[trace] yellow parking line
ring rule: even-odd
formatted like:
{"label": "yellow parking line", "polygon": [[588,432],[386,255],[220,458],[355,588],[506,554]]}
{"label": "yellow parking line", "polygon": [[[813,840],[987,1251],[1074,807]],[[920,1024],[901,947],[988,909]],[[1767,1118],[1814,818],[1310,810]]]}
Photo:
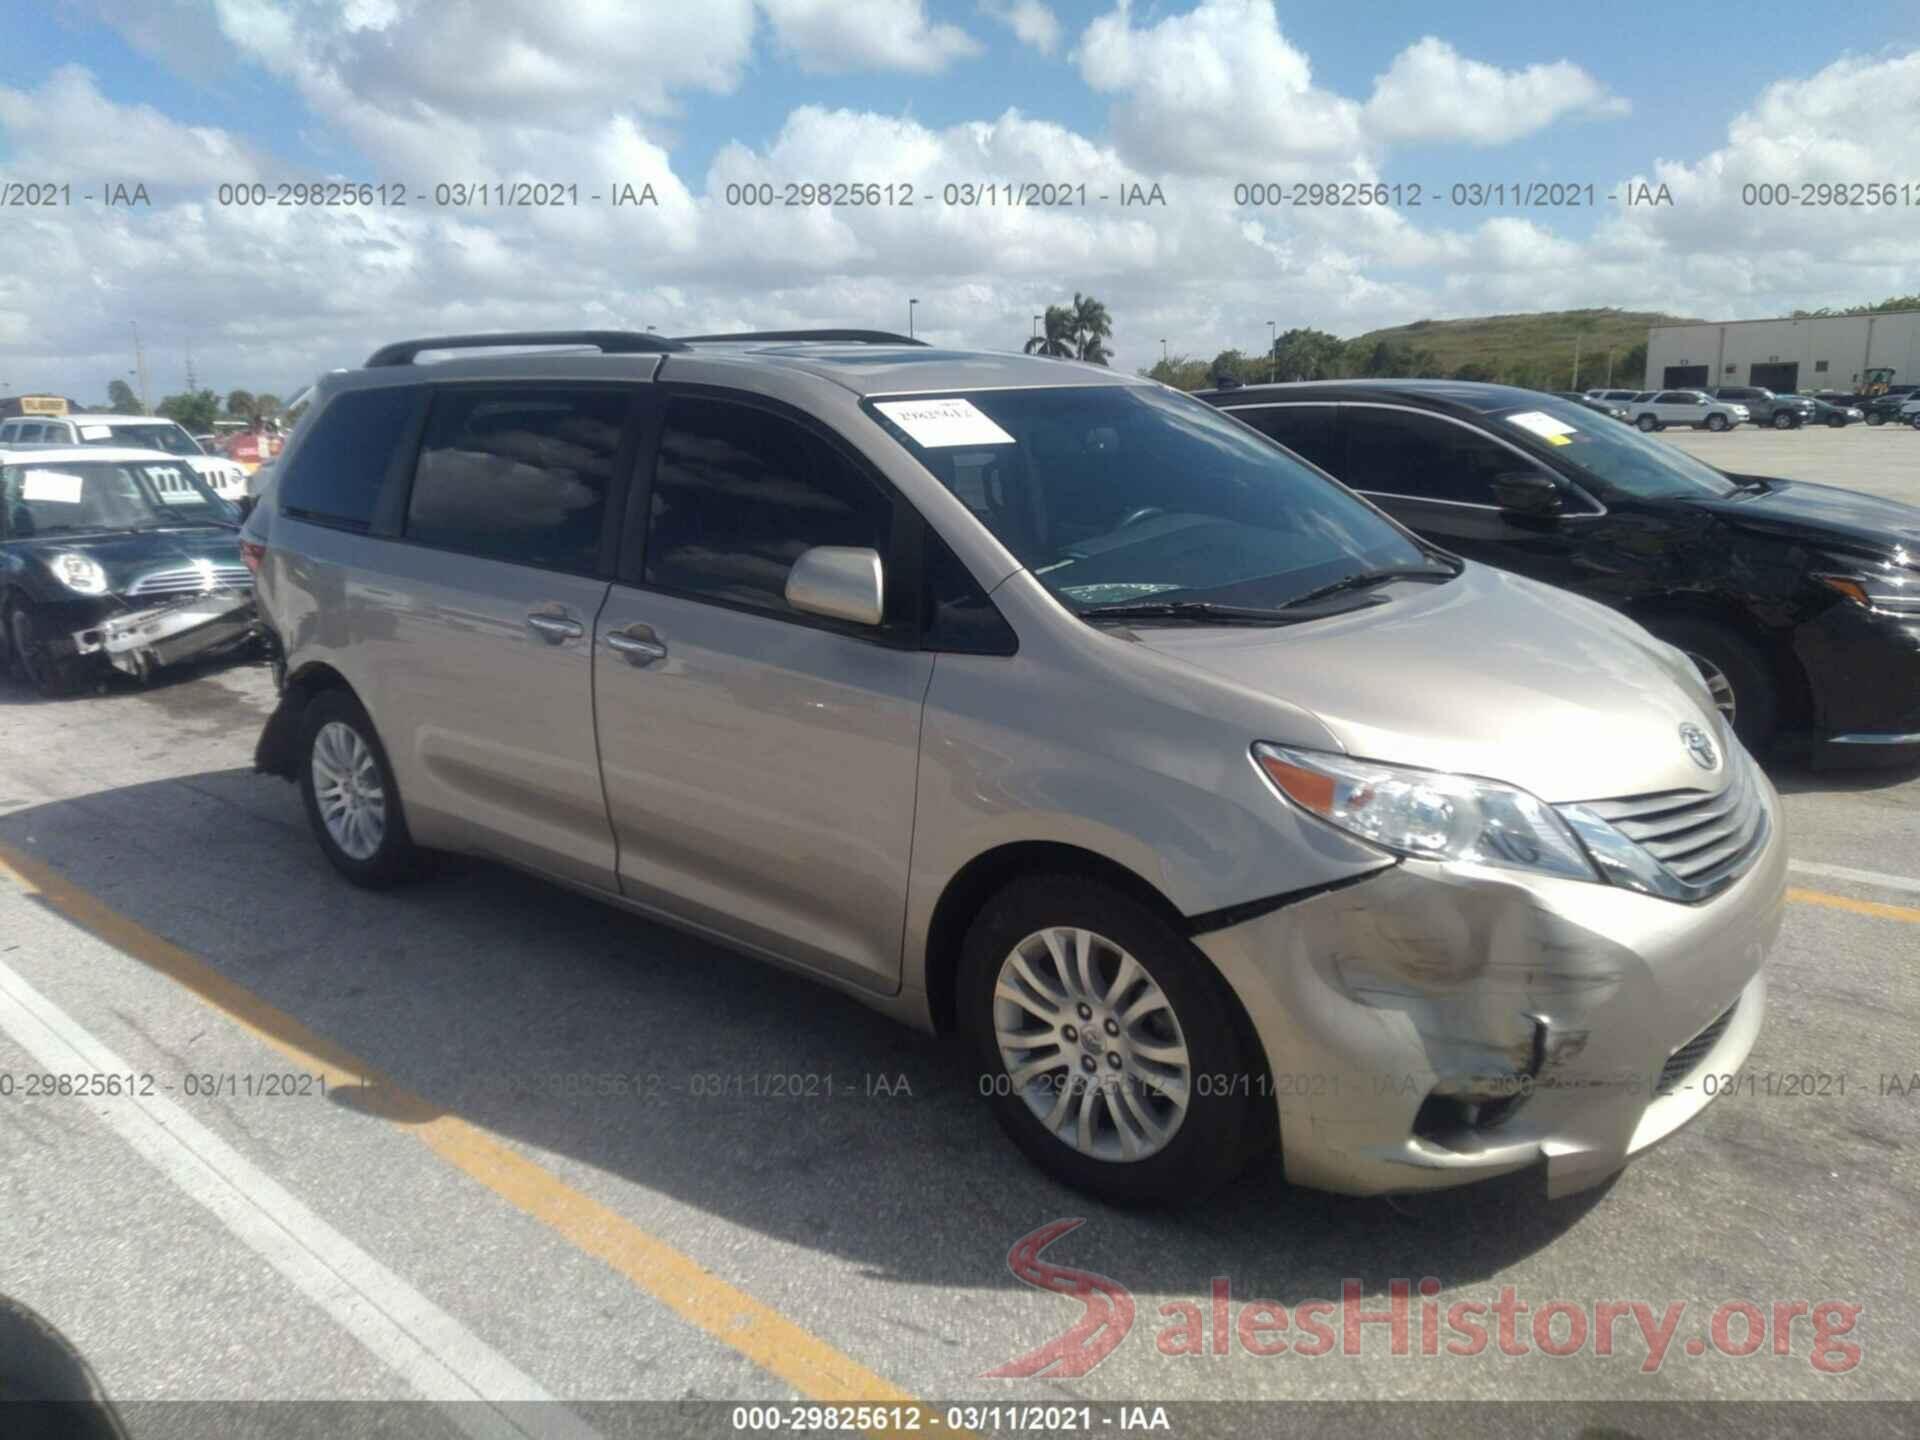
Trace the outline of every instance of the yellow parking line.
{"label": "yellow parking line", "polygon": [[1920,908],[1863,900],[1817,891],[1790,887],[1786,897],[1792,901],[1848,911],[1859,914],[1909,923],[1920,923]]}
{"label": "yellow parking line", "polygon": [[[311,1073],[325,1075],[328,1086],[365,1097],[356,1107],[408,1130],[435,1154],[584,1252],[599,1259],[700,1330],[736,1350],[811,1400],[831,1404],[918,1405],[914,1398],[781,1314],[711,1273],[694,1260],[480,1129],[402,1087],[198,958],[118,912],[34,858],[0,843],[0,875],[103,941],[185,988],[248,1033]],[[869,1433],[892,1433],[884,1422]]]}

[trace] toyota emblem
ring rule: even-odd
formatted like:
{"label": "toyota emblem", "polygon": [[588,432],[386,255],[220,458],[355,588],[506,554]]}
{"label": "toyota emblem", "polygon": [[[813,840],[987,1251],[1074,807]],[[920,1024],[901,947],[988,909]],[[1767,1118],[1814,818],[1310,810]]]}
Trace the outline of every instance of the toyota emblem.
{"label": "toyota emblem", "polygon": [[1680,724],[1679,731],[1681,739],[1693,761],[1704,770],[1712,771],[1719,767],[1719,753],[1711,737],[1698,725],[1689,722]]}

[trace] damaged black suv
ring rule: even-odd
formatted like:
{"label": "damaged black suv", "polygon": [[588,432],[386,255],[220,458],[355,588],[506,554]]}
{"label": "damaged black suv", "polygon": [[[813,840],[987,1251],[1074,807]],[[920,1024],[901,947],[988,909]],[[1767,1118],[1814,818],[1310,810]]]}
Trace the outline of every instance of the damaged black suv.
{"label": "damaged black suv", "polygon": [[65,694],[110,667],[144,680],[156,667],[239,648],[257,632],[249,571],[242,558],[237,512],[178,457],[148,450],[63,447],[0,449],[0,658],[46,696]]}

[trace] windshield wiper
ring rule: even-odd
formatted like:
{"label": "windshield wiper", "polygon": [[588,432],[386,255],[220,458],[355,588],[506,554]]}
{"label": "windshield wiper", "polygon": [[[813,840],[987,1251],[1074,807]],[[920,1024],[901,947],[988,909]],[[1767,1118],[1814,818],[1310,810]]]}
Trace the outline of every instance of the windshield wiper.
{"label": "windshield wiper", "polygon": [[1450,579],[1460,573],[1460,568],[1417,567],[1359,571],[1340,579],[1314,588],[1283,602],[1283,608],[1300,607],[1329,596],[1399,580],[1423,579],[1440,580]]}
{"label": "windshield wiper", "polygon": [[1214,602],[1189,600],[1185,601],[1157,601],[1121,602],[1084,608],[1079,613],[1083,619],[1146,620],[1157,619],[1194,621],[1223,624],[1282,624],[1309,617],[1288,613],[1282,610],[1231,605]]}

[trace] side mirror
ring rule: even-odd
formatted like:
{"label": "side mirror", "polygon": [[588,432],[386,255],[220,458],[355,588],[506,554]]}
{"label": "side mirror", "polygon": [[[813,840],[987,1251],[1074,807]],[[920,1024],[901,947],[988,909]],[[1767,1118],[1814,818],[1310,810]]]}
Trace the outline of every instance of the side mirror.
{"label": "side mirror", "polygon": [[785,599],[794,610],[868,626],[878,626],[883,619],[884,583],[881,557],[873,548],[818,546],[804,550],[792,565],[785,586]]}
{"label": "side mirror", "polygon": [[1520,471],[1496,476],[1491,485],[1500,509],[1530,516],[1549,516],[1562,511],[1564,498],[1558,486],[1548,476],[1536,471]]}
{"label": "side mirror", "polygon": [[243,496],[232,502],[237,510],[239,518],[244,524],[258,504],[258,497],[250,494]]}

